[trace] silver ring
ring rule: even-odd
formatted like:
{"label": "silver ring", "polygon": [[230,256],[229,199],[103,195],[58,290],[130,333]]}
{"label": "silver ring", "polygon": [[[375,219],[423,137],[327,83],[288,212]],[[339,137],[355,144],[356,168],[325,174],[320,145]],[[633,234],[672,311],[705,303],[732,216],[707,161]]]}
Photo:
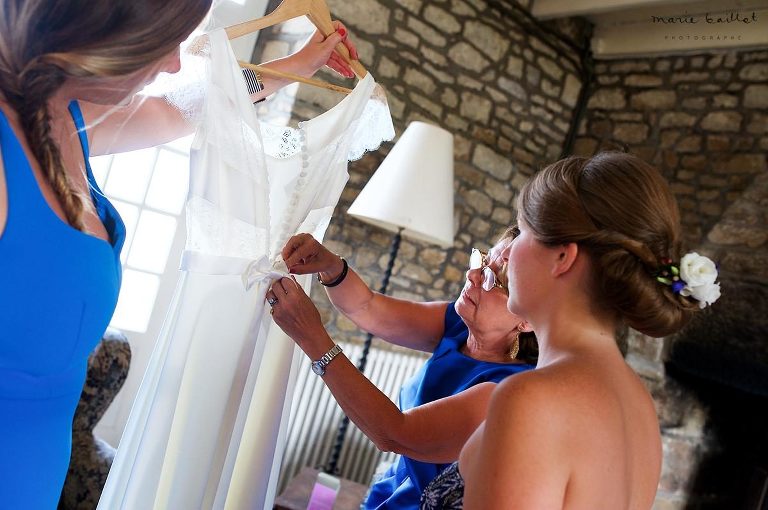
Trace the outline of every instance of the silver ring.
{"label": "silver ring", "polygon": [[267,297],[267,301],[270,306],[272,307],[276,304],[278,303],[278,299],[275,297]]}

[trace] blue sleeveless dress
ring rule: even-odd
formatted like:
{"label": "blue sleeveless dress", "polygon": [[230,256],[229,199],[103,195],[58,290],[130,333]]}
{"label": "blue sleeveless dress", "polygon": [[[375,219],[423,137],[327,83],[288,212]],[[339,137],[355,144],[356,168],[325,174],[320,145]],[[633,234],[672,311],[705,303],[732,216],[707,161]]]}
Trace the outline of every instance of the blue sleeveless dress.
{"label": "blue sleeveless dress", "polygon": [[0,508],[34,510],[56,509],[70,459],[72,421],[85,378],[87,357],[99,341],[110,320],[116,305],[121,278],[119,254],[125,237],[125,227],[117,212],[97,187],[88,164],[88,148],[82,115],[77,103],[73,102],[69,108],[79,133],[94,205],[109,234],[110,243],[76,230],[57,217],[44,199],[25,154],[4,114],[0,110],[0,140],[8,199],[7,222],[0,236]]}
{"label": "blue sleeveless dress", "polygon": [[[467,340],[469,331],[450,303],[446,309],[444,335],[430,359],[425,364],[403,387],[400,394],[400,410],[405,410],[455,394],[483,382],[499,382],[508,376],[535,368],[533,365],[499,363],[476,360],[461,353],[459,349]],[[429,482],[451,464],[433,464],[417,461],[401,455],[377,482],[373,485],[363,506],[365,510],[380,509],[418,509],[422,493]]]}

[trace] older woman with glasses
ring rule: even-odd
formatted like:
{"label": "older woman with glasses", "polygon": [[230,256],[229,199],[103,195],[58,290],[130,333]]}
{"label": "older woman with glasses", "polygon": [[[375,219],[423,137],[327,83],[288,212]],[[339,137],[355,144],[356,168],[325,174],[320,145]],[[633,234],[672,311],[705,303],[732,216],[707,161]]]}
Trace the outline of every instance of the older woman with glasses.
{"label": "older woman with glasses", "polygon": [[439,472],[456,460],[465,442],[484,419],[490,396],[497,383],[508,376],[534,368],[538,349],[528,323],[507,310],[506,268],[499,255],[519,232],[515,226],[508,230],[487,254],[473,248],[464,286],[455,302],[413,302],[373,292],[342,258],[332,253],[308,234],[299,234],[288,241],[281,254],[293,274],[317,273],[333,305],[359,327],[393,344],[432,353],[431,359],[401,388],[399,408],[361,374],[329,336],[312,301],[292,279],[284,278],[274,283],[267,295],[275,321],[299,346],[313,362],[312,368],[324,381],[346,414],[381,450],[399,453],[400,457],[372,487],[362,508],[418,508],[422,490]]}

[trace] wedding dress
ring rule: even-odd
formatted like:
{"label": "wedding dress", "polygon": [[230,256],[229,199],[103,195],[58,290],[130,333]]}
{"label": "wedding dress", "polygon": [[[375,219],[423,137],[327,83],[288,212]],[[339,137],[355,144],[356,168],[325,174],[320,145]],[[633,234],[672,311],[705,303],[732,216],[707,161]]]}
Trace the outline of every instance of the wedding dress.
{"label": "wedding dress", "polygon": [[[198,113],[202,120],[192,145],[190,189],[187,204],[187,238],[179,281],[170,309],[135,401],[98,507],[102,510],[127,510],[258,509],[272,506],[295,378],[298,353],[292,341],[272,322],[265,303],[265,293],[273,280],[287,274],[279,252],[291,235],[307,231],[321,241],[348,176],[347,163],[395,136],[384,92],[368,73],[340,103],[317,117],[299,124],[297,129],[258,122],[238,66],[223,30],[211,32],[194,54],[204,69],[205,99]],[[308,275],[296,278],[307,292],[312,278]]]}

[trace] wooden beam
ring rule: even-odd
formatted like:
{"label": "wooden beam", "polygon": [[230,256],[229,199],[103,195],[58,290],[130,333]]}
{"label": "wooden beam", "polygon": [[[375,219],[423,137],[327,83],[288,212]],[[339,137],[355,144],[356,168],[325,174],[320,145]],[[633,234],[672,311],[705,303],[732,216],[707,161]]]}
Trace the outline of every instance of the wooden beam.
{"label": "wooden beam", "polygon": [[[629,10],[673,3],[669,0],[534,0],[532,11],[533,16],[539,19],[548,19],[577,16],[587,16],[609,12]],[[681,2],[678,0],[674,3],[681,4],[688,3],[685,1]]]}
{"label": "wooden beam", "polygon": [[768,48],[768,8],[751,10],[737,9],[692,14],[682,11],[675,15],[657,16],[650,15],[644,19],[619,23],[596,23],[592,41],[592,50],[596,58],[608,58],[638,55],[661,54],[674,54],[712,50],[753,47],[758,48]]}

